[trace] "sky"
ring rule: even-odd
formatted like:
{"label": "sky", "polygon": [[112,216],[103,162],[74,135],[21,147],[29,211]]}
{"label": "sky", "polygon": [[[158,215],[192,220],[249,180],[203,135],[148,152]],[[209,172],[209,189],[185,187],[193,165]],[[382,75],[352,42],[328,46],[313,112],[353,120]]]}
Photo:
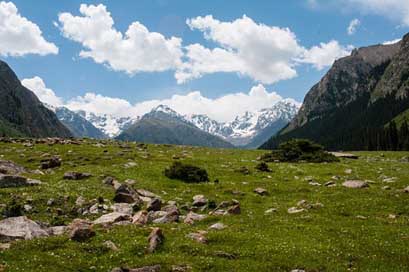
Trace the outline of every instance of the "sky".
{"label": "sky", "polygon": [[230,121],[235,115],[268,107],[285,98],[291,98],[301,103],[306,93],[324,75],[335,60],[349,54],[353,48],[392,41],[396,41],[409,31],[409,0],[290,0],[284,1],[256,0],[137,0],[106,1],[48,0],[37,1],[25,0],[0,1],[0,58],[8,63],[27,87],[35,92],[43,102],[58,106],[64,105],[75,110],[82,109],[102,114],[110,114],[120,116],[143,114],[158,104],[167,104],[182,114],[203,113],[220,121]]}

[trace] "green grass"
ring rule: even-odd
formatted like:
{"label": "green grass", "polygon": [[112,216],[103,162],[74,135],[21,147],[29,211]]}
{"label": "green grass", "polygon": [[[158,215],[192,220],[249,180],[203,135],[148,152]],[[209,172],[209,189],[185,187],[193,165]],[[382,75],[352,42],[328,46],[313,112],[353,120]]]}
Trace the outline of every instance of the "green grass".
{"label": "green grass", "polygon": [[[5,265],[7,271],[107,271],[118,266],[139,267],[145,265],[161,264],[164,271],[170,271],[172,265],[190,265],[194,271],[290,271],[297,268],[312,271],[409,271],[409,195],[399,191],[409,185],[409,162],[400,158],[409,156],[409,152],[356,152],[361,156],[359,160],[343,160],[339,163],[313,164],[269,163],[272,173],[257,172],[254,168],[262,151],[213,149],[157,145],[149,145],[146,151],[137,149],[136,144],[130,144],[130,149],[120,148],[118,144],[113,142],[106,147],[96,147],[93,141],[80,145],[36,145],[32,149],[19,144],[0,144],[0,155],[2,159],[8,159],[32,169],[38,169],[43,152],[62,156],[63,166],[44,176],[27,175],[44,181],[43,186],[13,189],[0,189],[0,204],[9,202],[12,196],[17,196],[23,204],[30,198],[35,211],[26,215],[30,218],[51,223],[57,215],[56,208],[62,208],[67,214],[56,219],[68,223],[76,217],[68,212],[74,207],[77,196],[93,199],[101,196],[112,201],[114,190],[102,184],[102,175],[112,175],[122,182],[126,179],[136,179],[135,187],[149,190],[161,196],[165,201],[178,199],[180,205],[192,201],[193,195],[202,194],[218,203],[225,200],[238,199],[242,208],[241,215],[219,217],[213,216],[192,226],[181,223],[160,225],[166,238],[163,246],[154,254],[145,254],[150,227],[124,226],[107,229],[98,228],[96,236],[86,243],[71,242],[66,236],[15,242],[10,250],[0,252],[0,264]],[[189,184],[166,178],[162,172],[173,162],[172,155],[183,157],[181,161],[205,168],[209,172],[210,180],[219,179],[220,183]],[[199,244],[185,237],[188,233],[198,230],[205,230],[214,222],[222,222],[229,227],[220,231],[208,231],[209,245]],[[304,199],[312,203],[321,202],[324,207],[297,214],[288,214],[287,209]],[[342,188],[341,184],[344,179],[373,180],[369,188],[360,190]],[[93,173],[93,177],[87,180],[77,181],[61,180],[65,171],[81,171]],[[316,182],[325,183],[335,175],[342,177],[334,188],[310,186],[303,178],[312,177]],[[113,241],[121,250],[114,252],[106,249],[102,243],[108,240]],[[46,211],[48,198],[61,199],[60,204]],[[263,187],[269,191],[269,196],[258,196],[252,192],[257,187]],[[217,250],[236,255],[235,260],[217,256]],[[247,166],[251,171],[251,175],[243,175],[234,170]],[[384,184],[381,175],[397,178],[396,182]],[[133,168],[123,168],[127,161],[135,161],[138,165]],[[266,215],[264,211],[276,207],[276,213]],[[389,214],[398,214],[398,219],[388,219]],[[392,190],[381,190],[384,185],[390,186]],[[352,169],[352,174],[345,174],[345,169]],[[244,195],[231,194],[240,190]],[[70,196],[66,202],[62,200],[65,196]],[[365,215],[366,219],[360,219],[356,217]]]}

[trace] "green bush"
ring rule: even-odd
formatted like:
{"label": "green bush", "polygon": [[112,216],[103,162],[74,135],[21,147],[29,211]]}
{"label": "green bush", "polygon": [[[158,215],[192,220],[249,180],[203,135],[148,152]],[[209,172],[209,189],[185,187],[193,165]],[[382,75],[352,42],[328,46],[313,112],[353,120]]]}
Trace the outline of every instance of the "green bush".
{"label": "green bush", "polygon": [[277,161],[282,162],[296,162],[303,161],[316,163],[327,162],[336,162],[340,160],[324,150],[324,147],[309,140],[301,139],[294,139],[280,144],[277,150],[274,150],[270,153],[264,155],[260,158],[265,162],[273,162]]}
{"label": "green bush", "polygon": [[206,170],[199,167],[187,164],[184,164],[180,162],[174,162],[171,166],[164,171],[165,176],[171,179],[176,179],[181,180],[188,183],[193,183],[208,182],[209,178]]}

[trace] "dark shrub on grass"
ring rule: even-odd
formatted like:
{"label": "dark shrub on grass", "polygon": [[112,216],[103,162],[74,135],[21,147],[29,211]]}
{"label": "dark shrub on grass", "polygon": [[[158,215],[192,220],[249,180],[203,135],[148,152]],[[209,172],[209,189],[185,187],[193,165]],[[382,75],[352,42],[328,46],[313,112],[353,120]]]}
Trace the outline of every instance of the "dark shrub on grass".
{"label": "dark shrub on grass", "polygon": [[264,155],[260,158],[265,162],[272,162],[276,161],[285,162],[296,162],[303,161],[316,163],[327,162],[336,162],[340,160],[324,150],[324,147],[309,140],[301,139],[294,139],[280,144],[277,150],[274,150],[270,153]]}
{"label": "dark shrub on grass", "polygon": [[23,214],[23,207],[17,200],[13,198],[6,206],[3,211],[3,215],[6,217],[15,217],[22,216]]}
{"label": "dark shrub on grass", "polygon": [[263,172],[271,172],[271,170],[266,162],[262,162],[258,163],[255,167],[256,170]]}
{"label": "dark shrub on grass", "polygon": [[176,179],[181,180],[188,183],[193,183],[208,182],[209,180],[208,175],[206,170],[199,167],[187,164],[184,164],[180,162],[174,162],[171,166],[164,171],[165,176],[171,179]]}

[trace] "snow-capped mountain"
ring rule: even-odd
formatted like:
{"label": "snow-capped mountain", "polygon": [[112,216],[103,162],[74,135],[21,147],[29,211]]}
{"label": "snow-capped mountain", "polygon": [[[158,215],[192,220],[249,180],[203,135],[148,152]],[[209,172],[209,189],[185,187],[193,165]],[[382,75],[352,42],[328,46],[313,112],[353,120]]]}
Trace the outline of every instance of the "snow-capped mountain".
{"label": "snow-capped mountain", "polygon": [[128,128],[140,118],[138,117],[118,117],[111,115],[106,114],[100,115],[94,114],[96,113],[81,111],[76,112],[83,117],[97,128],[101,130],[102,132],[110,137],[114,137],[120,134],[120,133]]}
{"label": "snow-capped mountain", "polygon": [[252,140],[262,133],[267,134],[264,130],[268,130],[272,134],[267,136],[267,139],[284,126],[297,114],[300,104],[292,99],[287,99],[279,102],[269,108],[253,112],[246,112],[242,115],[236,117],[233,121],[225,123],[221,123],[214,120],[205,115],[192,115],[187,117],[187,119],[201,129],[214,135],[220,136],[237,146],[242,146],[251,145]]}

